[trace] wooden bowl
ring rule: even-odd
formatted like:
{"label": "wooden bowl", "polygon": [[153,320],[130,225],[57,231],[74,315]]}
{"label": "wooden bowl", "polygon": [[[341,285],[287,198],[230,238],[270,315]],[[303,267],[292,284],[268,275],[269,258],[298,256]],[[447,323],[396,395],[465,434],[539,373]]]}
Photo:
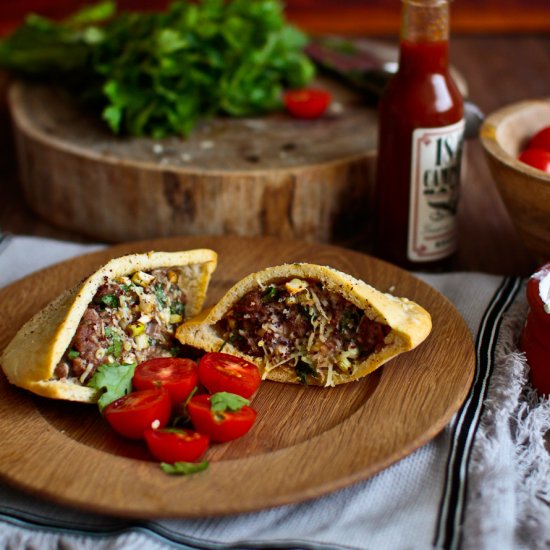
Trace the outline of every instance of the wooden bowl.
{"label": "wooden bowl", "polygon": [[539,99],[519,102],[498,110],[487,117],[482,126],[480,136],[491,172],[503,200],[516,228],[528,249],[541,261],[546,261],[550,256],[550,175],[519,161],[517,157],[532,136],[543,127],[550,125],[550,99]]}

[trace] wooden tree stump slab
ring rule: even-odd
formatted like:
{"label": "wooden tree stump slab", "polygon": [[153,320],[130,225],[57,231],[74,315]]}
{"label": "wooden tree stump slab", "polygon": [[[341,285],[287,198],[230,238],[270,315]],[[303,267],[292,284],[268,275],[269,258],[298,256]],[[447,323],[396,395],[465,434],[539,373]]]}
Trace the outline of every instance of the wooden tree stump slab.
{"label": "wooden tree stump slab", "polygon": [[202,124],[187,140],[175,137],[159,140],[115,137],[99,120],[82,109],[67,93],[53,87],[17,82],[10,89],[9,102],[14,125],[21,181],[27,202],[35,212],[54,225],[100,240],[113,242],[165,236],[233,234],[237,235],[291,237],[324,242],[366,228],[372,197],[376,140],[376,111],[365,104],[358,95],[330,80],[319,84],[331,90],[334,98],[332,111],[321,119],[310,121],[293,119],[285,113],[246,119],[219,118]]}

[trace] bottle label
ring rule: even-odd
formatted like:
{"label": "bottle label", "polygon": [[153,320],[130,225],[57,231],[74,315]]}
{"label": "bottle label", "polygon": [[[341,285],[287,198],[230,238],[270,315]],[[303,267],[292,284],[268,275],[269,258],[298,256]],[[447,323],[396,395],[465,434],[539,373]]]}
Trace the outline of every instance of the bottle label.
{"label": "bottle label", "polygon": [[438,260],[451,254],[456,250],[457,239],[456,218],[460,186],[460,174],[463,143],[464,119],[452,125],[436,128],[419,128],[413,131],[410,190],[408,247],[408,260],[419,262]]}

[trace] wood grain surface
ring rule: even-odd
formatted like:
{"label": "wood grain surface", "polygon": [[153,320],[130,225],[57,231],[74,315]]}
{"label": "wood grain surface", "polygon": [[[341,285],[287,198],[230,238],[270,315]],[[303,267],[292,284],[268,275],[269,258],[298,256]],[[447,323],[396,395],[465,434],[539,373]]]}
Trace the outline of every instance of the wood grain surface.
{"label": "wood grain surface", "polygon": [[49,87],[17,83],[11,91],[10,104],[14,122],[21,181],[28,204],[34,211],[54,225],[98,239],[113,242],[178,235],[229,234],[252,236],[273,236],[328,241],[336,233],[349,231],[350,227],[362,227],[371,199],[377,129],[375,110],[366,106],[358,95],[328,79],[321,87],[330,90],[341,111],[318,120],[296,120],[284,112],[252,119],[234,118],[217,118],[201,125],[186,139],[175,137],[159,140],[115,137],[96,115],[88,113],[67,94]]}
{"label": "wood grain surface", "polygon": [[60,292],[83,278],[111,257],[134,251],[169,250],[209,247],[219,252],[219,267],[214,273],[207,301],[213,304],[234,282],[250,272],[283,262],[307,261],[334,266],[379,287],[415,300],[433,314],[433,332],[420,347],[395,359],[363,380],[328,389],[263,382],[252,403],[259,413],[257,423],[245,437],[230,443],[215,445],[208,451],[209,469],[185,478],[165,476],[140,442],[128,442],[112,434],[94,406],[48,400],[9,385],[4,376],[0,375],[0,475],[4,480],[35,495],[88,510],[128,517],[196,517],[244,512],[310,499],[372,476],[433,438],[447,423],[463,401],[473,378],[475,357],[470,333],[457,311],[442,295],[406,272],[365,255],[330,246],[288,240],[229,237],[187,237],[122,245],[64,262],[27,277],[0,291],[0,349],[5,346],[23,322]]}
{"label": "wood grain surface", "polygon": [[[536,269],[538,263],[525,246],[516,230],[499,194],[490,172],[479,140],[470,140],[466,146],[459,215],[459,249],[452,269],[511,275],[528,275]],[[548,96],[547,79],[543,78],[550,70],[550,34],[523,36],[452,36],[451,60],[467,81],[471,99],[487,114],[505,105],[524,99]],[[38,216],[29,208],[23,196],[16,166],[13,138],[10,128],[5,96],[10,80],[5,73],[0,73],[0,226],[2,230],[20,234],[41,236],[87,243],[93,240],[75,232],[57,227]],[[332,242],[360,251],[370,251],[372,242],[361,233],[365,222]],[[395,38],[386,43],[395,46]]]}
{"label": "wood grain surface", "polygon": [[[396,34],[399,29],[401,3],[393,0],[285,0],[285,10],[289,20],[308,31],[320,33],[335,32],[361,34]],[[454,32],[541,32],[548,31],[550,27],[550,9],[547,0],[461,0],[452,4],[452,28]],[[58,19],[79,8],[83,0],[3,0],[0,16],[0,34],[9,32],[24,21],[24,16],[30,12],[36,12],[46,16]],[[119,0],[117,3],[121,9],[163,9],[171,0]]]}

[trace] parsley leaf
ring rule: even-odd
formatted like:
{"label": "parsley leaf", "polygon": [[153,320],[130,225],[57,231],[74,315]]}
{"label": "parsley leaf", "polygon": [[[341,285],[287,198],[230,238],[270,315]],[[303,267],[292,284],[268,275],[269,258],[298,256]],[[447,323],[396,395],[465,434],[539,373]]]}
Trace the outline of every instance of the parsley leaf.
{"label": "parsley leaf", "polygon": [[338,330],[341,332],[345,330],[351,330],[358,327],[362,313],[359,310],[355,309],[346,308],[343,312],[340,321],[338,325]]}
{"label": "parsley leaf", "polygon": [[250,401],[236,394],[225,392],[219,392],[211,395],[210,400],[211,408],[212,412],[219,412],[230,411],[234,412],[239,411],[243,407],[250,404]]}
{"label": "parsley leaf", "polygon": [[102,411],[107,405],[130,392],[132,388],[132,378],[137,364],[127,364],[121,365],[115,363],[100,365],[90,380],[88,386],[103,392],[98,401],[99,410]]}
{"label": "parsley leaf", "polygon": [[307,385],[307,377],[310,376],[316,378],[320,375],[313,368],[313,367],[304,361],[300,359],[297,364],[295,368],[296,374],[299,379],[301,384]]}
{"label": "parsley leaf", "polygon": [[106,308],[106,307],[110,308],[114,308],[119,307],[119,298],[115,295],[108,294],[103,296],[99,299],[99,303],[102,309]]}
{"label": "parsley leaf", "polygon": [[279,292],[275,286],[271,285],[264,291],[261,297],[262,304],[263,303],[269,303],[274,301],[278,298],[279,294]]}
{"label": "parsley leaf", "polygon": [[161,284],[156,284],[154,287],[156,297],[160,307],[163,308],[165,307],[167,302],[167,298],[164,290]]}
{"label": "parsley leaf", "polygon": [[307,43],[307,36],[285,21],[283,0],[202,0],[195,2],[188,0],[175,2],[162,12],[116,12],[116,1],[106,1],[89,6],[60,22],[33,15],[10,36],[0,41],[0,66],[18,73],[63,85],[98,111],[113,133],[160,138],[169,135],[188,135],[200,120],[216,115],[253,116],[281,109],[283,89],[304,87],[314,77],[314,64],[303,51]]}
{"label": "parsley leaf", "polygon": [[170,464],[162,462],[160,465],[161,469],[166,473],[172,475],[188,475],[205,470],[209,465],[207,461],[203,461],[199,463],[183,462],[177,462],[173,464]]}
{"label": "parsley leaf", "polygon": [[173,302],[170,307],[170,313],[173,314],[178,314],[183,316],[181,317],[185,317],[185,304],[181,302]]}
{"label": "parsley leaf", "polygon": [[106,351],[106,355],[112,355],[116,358],[119,358],[122,352],[123,345],[121,336],[111,327],[105,327],[105,334],[110,341],[110,344]]}

